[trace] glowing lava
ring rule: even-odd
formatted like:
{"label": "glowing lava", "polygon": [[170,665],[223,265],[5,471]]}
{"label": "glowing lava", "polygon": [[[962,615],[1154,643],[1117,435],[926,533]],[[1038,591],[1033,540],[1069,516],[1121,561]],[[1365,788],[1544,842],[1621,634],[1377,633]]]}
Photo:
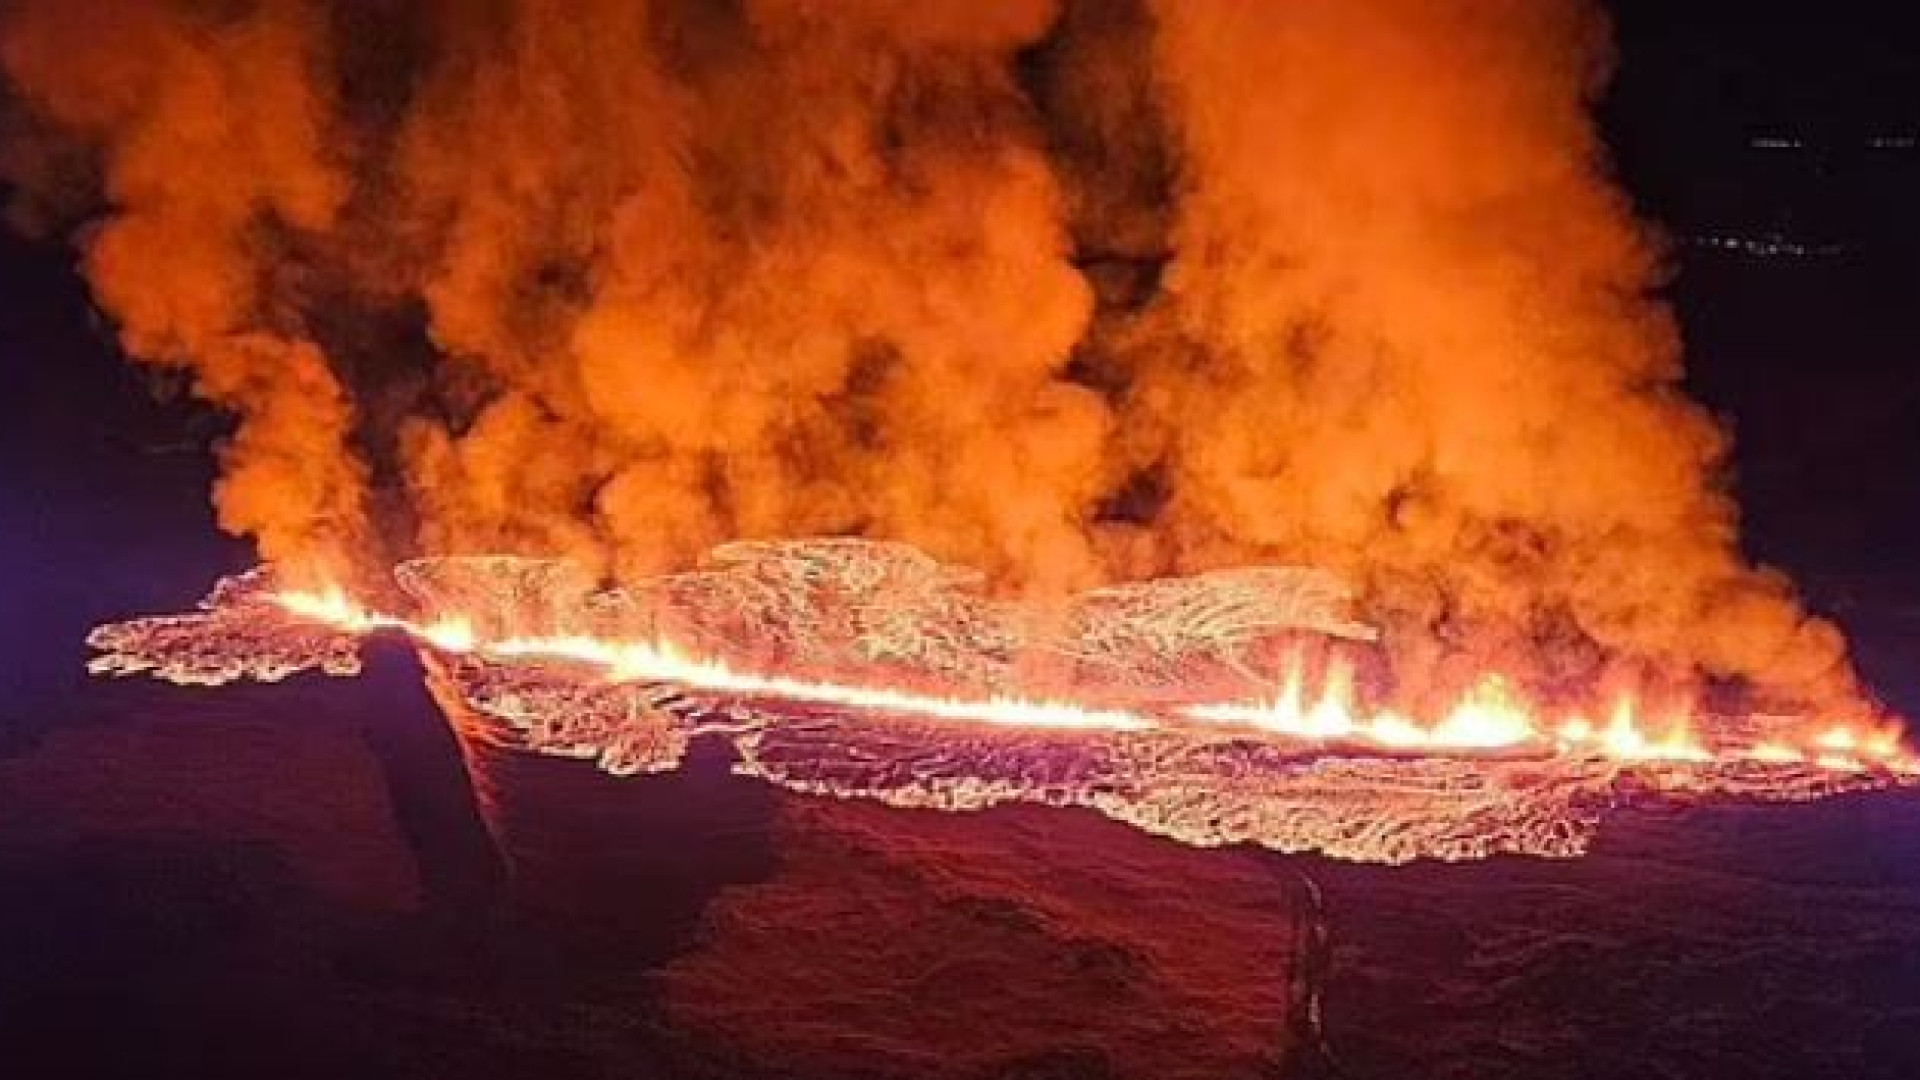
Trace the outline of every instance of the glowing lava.
{"label": "glowing lava", "polygon": [[430,687],[462,737],[594,761],[616,775],[675,769],[696,736],[730,740],[740,772],[801,793],[877,799],[893,805],[964,811],[1015,800],[1084,807],[1196,846],[1245,843],[1375,861],[1476,858],[1499,852],[1565,856],[1582,853],[1609,808],[1634,798],[1795,800],[1920,782],[1920,765],[1890,725],[1772,716],[1725,718],[1618,698],[1598,718],[1546,713],[1509,680],[1490,673],[1435,715],[1419,718],[1369,706],[1353,659],[1372,637],[1346,608],[1346,593],[1319,571],[1267,568],[1101,589],[1041,615],[977,595],[963,576],[901,546],[839,540],[729,545],[704,569],[605,591],[563,562],[501,557],[438,558],[402,564],[394,574],[419,615],[377,611],[339,587],[290,592],[265,569],[222,582],[197,613],[106,625],[92,633],[94,671],[200,684],[280,678],[307,669],[354,674],[359,640],[379,630],[409,634],[426,659]]}
{"label": "glowing lava", "polygon": [[1142,731],[1188,720],[1247,728],[1267,736],[1321,743],[1369,745],[1390,750],[1461,755],[1526,747],[1625,762],[1710,762],[1718,757],[1763,762],[1807,762],[1842,772],[1877,766],[1905,772],[1920,771],[1920,763],[1889,729],[1864,733],[1845,723],[1828,726],[1802,746],[1770,739],[1749,746],[1710,749],[1697,738],[1687,717],[1676,718],[1649,735],[1630,696],[1621,696],[1604,728],[1576,716],[1554,728],[1544,727],[1501,675],[1486,675],[1434,723],[1425,725],[1393,712],[1364,713],[1357,704],[1352,665],[1336,659],[1309,700],[1305,665],[1296,652],[1289,658],[1278,695],[1269,701],[1194,704],[1178,707],[1172,715],[1007,695],[967,698],[739,670],[720,660],[694,656],[669,642],[624,641],[581,635],[480,638],[468,617],[450,614],[424,623],[367,610],[337,586],[315,591],[281,590],[272,599],[291,613],[355,635],[396,628],[442,651],[505,661],[556,661],[597,666],[612,681],[668,683],[722,695],[783,700],[871,713],[906,715],[958,722],[1106,731]]}

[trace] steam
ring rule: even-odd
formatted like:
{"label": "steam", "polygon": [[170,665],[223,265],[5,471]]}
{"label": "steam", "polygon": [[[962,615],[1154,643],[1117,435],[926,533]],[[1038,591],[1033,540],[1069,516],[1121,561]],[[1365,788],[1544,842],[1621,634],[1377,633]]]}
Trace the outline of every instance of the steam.
{"label": "steam", "polygon": [[490,5],[318,2],[23,1],[0,23],[0,52],[25,132],[3,157],[26,219],[73,205],[72,146],[96,164],[93,212],[78,237],[90,281],[138,360],[192,368],[203,396],[239,415],[216,500],[223,524],[292,566],[319,567],[403,552],[567,554],[621,577],[681,567],[722,539],[848,533],[907,540],[1013,588],[1050,589],[1254,561],[1314,562],[1350,575],[1382,616],[1404,694],[1444,696],[1491,667],[1545,690],[1635,687],[1692,694],[1704,679],[1737,678],[1785,707],[1850,705],[1856,693],[1837,631],[1803,613],[1784,578],[1746,565],[1723,484],[1724,437],[1678,390],[1678,337],[1656,297],[1661,251],[1609,179],[1587,108],[1608,69],[1605,25],[1574,1],[1363,0],[919,3],[908,0],[513,0]]}

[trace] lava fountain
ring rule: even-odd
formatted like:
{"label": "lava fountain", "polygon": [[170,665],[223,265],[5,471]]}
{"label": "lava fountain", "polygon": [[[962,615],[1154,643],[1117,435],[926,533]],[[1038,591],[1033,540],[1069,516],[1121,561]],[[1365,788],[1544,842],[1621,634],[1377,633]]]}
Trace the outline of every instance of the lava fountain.
{"label": "lava fountain", "polygon": [[195,613],[103,625],[92,633],[93,671],[194,684],[277,680],[304,670],[354,675],[360,639],[381,631],[408,635],[426,659],[430,686],[465,744],[586,759],[617,775],[673,770],[700,735],[729,740],[740,772],[794,791],[959,812],[1019,801],[1086,808],[1198,847],[1240,843],[1378,862],[1583,853],[1609,809],[1629,800],[1799,800],[1920,780],[1920,763],[1892,728],[1840,718],[1652,714],[1623,696],[1598,715],[1552,715],[1491,672],[1438,716],[1411,716],[1368,705],[1362,684],[1375,637],[1338,579],[1318,570],[1275,566],[1100,588],[1048,606],[992,600],[974,577],[904,545],[844,539],[733,543],[714,550],[706,568],[605,589],[569,562],[500,556],[421,558],[394,571],[411,612],[376,612],[340,589],[285,589],[269,566],[221,582]]}

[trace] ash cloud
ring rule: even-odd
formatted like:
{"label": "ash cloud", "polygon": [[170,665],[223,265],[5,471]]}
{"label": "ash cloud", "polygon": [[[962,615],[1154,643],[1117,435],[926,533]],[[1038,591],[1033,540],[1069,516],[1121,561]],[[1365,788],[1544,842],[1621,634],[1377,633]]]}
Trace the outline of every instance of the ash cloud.
{"label": "ash cloud", "polygon": [[1354,578],[1384,621],[1404,695],[1449,693],[1469,670],[1507,669],[1540,690],[1626,686],[1693,693],[1705,679],[1737,679],[1783,707],[1853,705],[1857,695],[1837,631],[1803,613],[1787,581],[1744,562],[1723,477],[1724,435],[1680,394],[1678,337],[1659,299],[1661,247],[1612,182],[1588,109],[1610,66],[1604,21],[1573,0],[1134,0],[928,4],[896,0],[500,0],[442,4],[20,0],[0,20],[0,53],[14,106],[5,162],[20,220],[75,222],[85,271],[136,359],[191,369],[203,396],[240,417],[216,500],[223,524],[311,574],[407,552],[568,554],[619,577],[677,568],[725,538],[850,533],[911,541],[1011,588],[1045,590],[1256,561],[1320,563]]}

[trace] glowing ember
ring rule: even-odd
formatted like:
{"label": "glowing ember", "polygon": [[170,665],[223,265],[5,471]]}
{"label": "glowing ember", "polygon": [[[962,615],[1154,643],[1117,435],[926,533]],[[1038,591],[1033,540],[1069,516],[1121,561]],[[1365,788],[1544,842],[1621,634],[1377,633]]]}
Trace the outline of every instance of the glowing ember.
{"label": "glowing ember", "polygon": [[1735,725],[1737,738],[1689,715],[1645,718],[1630,696],[1616,701],[1603,725],[1579,715],[1548,723],[1505,678],[1490,674],[1430,721],[1367,707],[1342,643],[1369,639],[1334,581],[1312,571],[1252,571],[1100,591],[1044,613],[994,603],[966,588],[966,579],[907,549],[845,540],[729,546],[711,568],[602,593],[564,564],[505,558],[419,560],[395,572],[422,611],[413,617],[371,610],[340,589],[283,591],[262,571],[224,583],[196,615],[136,621],[97,629],[95,670],[195,682],[278,677],[309,666],[349,674],[354,640],[382,629],[410,634],[431,659],[435,693],[465,729],[483,728],[537,751],[595,758],[616,773],[673,768],[691,736],[716,733],[734,739],[745,771],[797,789],[960,810],[1019,798],[1086,806],[1196,844],[1248,841],[1368,859],[1477,856],[1499,851],[1577,854],[1627,775],[1666,795],[1804,799],[1856,787],[1901,783],[1920,771],[1892,729],[1778,718]]}

